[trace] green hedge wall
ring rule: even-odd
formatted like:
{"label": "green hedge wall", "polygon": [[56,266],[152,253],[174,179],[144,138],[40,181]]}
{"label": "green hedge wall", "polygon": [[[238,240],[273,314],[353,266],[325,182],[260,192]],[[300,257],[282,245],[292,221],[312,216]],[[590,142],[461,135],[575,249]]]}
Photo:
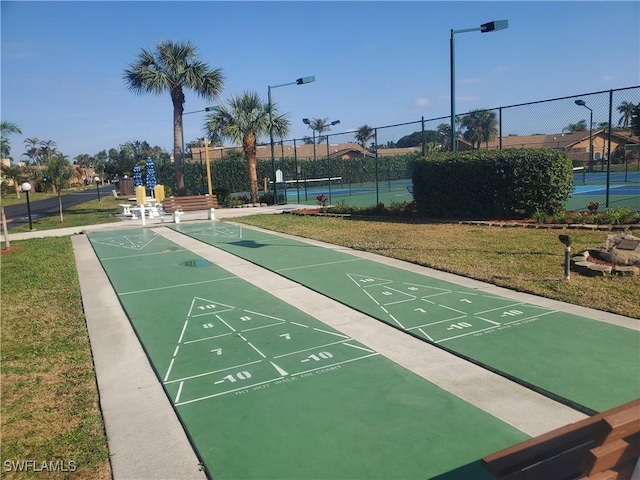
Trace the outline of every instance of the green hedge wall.
{"label": "green hedge wall", "polygon": [[[288,158],[275,158],[275,168],[283,171],[285,180],[333,177],[340,176],[344,183],[376,182],[376,159],[371,157],[350,159],[346,160],[335,158],[328,159],[319,156],[316,160]],[[211,167],[214,190],[234,192],[249,192],[247,165],[243,155],[237,155],[211,161]],[[417,155],[379,156],[377,168],[379,181],[410,178]],[[185,163],[185,182],[187,191],[190,195],[197,193],[199,187],[206,186],[206,166],[197,161]],[[259,190],[263,189],[263,178],[267,177],[271,181],[273,174],[271,160],[259,160],[256,165]],[[173,172],[173,166],[162,170],[162,179],[169,185],[175,182],[175,176]],[[295,176],[299,168],[299,177]]]}
{"label": "green hedge wall", "polygon": [[414,197],[419,214],[430,217],[447,218],[502,218],[528,216],[537,211],[553,214],[560,212],[572,189],[573,175],[571,160],[565,152],[549,149],[509,149],[511,150],[433,153],[415,163],[412,176]]}

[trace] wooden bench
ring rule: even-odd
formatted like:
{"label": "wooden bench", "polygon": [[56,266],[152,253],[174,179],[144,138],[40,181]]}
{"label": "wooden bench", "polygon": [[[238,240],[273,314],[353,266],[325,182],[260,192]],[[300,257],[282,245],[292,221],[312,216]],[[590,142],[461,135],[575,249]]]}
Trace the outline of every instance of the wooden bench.
{"label": "wooden bench", "polygon": [[166,198],[163,202],[163,211],[172,214],[175,223],[180,223],[179,217],[186,211],[195,211],[208,210],[208,220],[215,220],[215,215],[214,210],[218,207],[217,196],[215,195],[210,196],[208,195],[202,195],[173,197],[173,196]]}
{"label": "wooden bench", "polygon": [[488,456],[482,459],[482,467],[497,479],[520,480],[566,480],[571,479],[598,480],[631,480],[635,468],[637,476],[640,471],[640,398],[628,403],[594,416],[547,433]]}

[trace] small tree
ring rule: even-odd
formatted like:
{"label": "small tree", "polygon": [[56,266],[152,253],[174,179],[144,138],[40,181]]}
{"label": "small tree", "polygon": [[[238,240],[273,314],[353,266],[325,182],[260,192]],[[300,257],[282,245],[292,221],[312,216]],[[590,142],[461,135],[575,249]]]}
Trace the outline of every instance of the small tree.
{"label": "small tree", "polygon": [[45,172],[45,176],[50,184],[52,185],[57,193],[59,206],[60,222],[64,222],[63,213],[63,206],[61,192],[64,188],[68,186],[69,181],[73,174],[73,168],[63,155],[54,155],[47,164]]}
{"label": "small tree", "polygon": [[25,174],[25,169],[21,166],[11,164],[13,165],[5,166],[1,168],[3,177],[10,179],[13,181],[16,196],[16,200],[20,198],[20,182]]}

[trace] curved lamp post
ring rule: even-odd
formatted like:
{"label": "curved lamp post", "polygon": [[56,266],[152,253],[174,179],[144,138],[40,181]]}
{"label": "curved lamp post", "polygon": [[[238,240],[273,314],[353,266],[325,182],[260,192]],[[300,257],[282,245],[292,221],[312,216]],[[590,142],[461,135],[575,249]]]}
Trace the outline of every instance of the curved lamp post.
{"label": "curved lamp post", "polygon": [[[303,118],[303,123],[307,125],[312,129],[313,135],[313,142],[314,160],[318,159],[317,158],[316,153],[316,144],[315,135],[316,129],[313,128],[309,119],[307,118]],[[335,120],[330,123],[329,126],[333,126],[339,124],[341,120]]]}
{"label": "curved lamp post", "polygon": [[582,106],[586,108],[590,111],[589,134],[589,167],[588,171],[591,172],[593,168],[593,140],[592,136],[593,114],[593,110],[587,106],[585,100],[579,99],[574,102],[577,106]]}
{"label": "curved lamp post", "polygon": [[99,176],[95,176],[94,179],[94,181],[96,185],[96,190],[97,192],[98,202],[102,201],[100,199],[100,195],[99,188],[100,178]]}
{"label": "curved lamp post", "polygon": [[295,84],[300,85],[315,82],[315,76],[309,76],[307,77],[298,78],[295,82],[291,82],[272,86],[268,86],[269,129],[271,157],[273,181],[274,206],[277,202],[277,186],[276,179],[275,154],[273,137],[272,112],[272,106],[271,89]]}
{"label": "curved lamp post", "polygon": [[479,27],[456,30],[451,29],[450,44],[450,72],[451,108],[451,151],[456,151],[457,149],[455,119],[455,42],[454,35],[458,33],[464,33],[478,31],[484,33],[501,30],[508,28],[508,20],[499,20],[483,24]]}
{"label": "curved lamp post", "polygon": [[22,192],[23,190],[26,194],[27,204],[28,213],[29,225],[29,229],[32,230],[32,219],[30,205],[29,191],[30,191],[32,187],[30,183],[28,182],[24,182],[21,186]]}

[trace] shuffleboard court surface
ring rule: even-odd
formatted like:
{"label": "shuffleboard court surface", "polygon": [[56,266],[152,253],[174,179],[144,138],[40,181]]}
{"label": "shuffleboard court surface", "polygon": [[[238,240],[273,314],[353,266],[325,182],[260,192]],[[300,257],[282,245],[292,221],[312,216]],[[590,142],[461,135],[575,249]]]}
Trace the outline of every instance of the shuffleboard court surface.
{"label": "shuffleboard court surface", "polygon": [[[146,228],[115,232],[89,233],[88,237],[150,361],[210,478],[222,479],[253,478],[303,479],[308,478],[433,478],[462,468],[476,479],[491,478],[481,469],[478,458],[528,438],[525,434],[385,358],[377,352]],[[239,248],[252,249],[265,240],[243,242]],[[238,238],[228,237],[229,242],[238,242]]]}
{"label": "shuffleboard court surface", "polygon": [[578,316],[488,294],[331,249],[237,225],[216,222],[212,224],[188,224],[171,226],[176,230],[257,264],[393,326],[487,367],[588,413],[604,411],[637,398],[640,394],[639,358],[640,332]]}

